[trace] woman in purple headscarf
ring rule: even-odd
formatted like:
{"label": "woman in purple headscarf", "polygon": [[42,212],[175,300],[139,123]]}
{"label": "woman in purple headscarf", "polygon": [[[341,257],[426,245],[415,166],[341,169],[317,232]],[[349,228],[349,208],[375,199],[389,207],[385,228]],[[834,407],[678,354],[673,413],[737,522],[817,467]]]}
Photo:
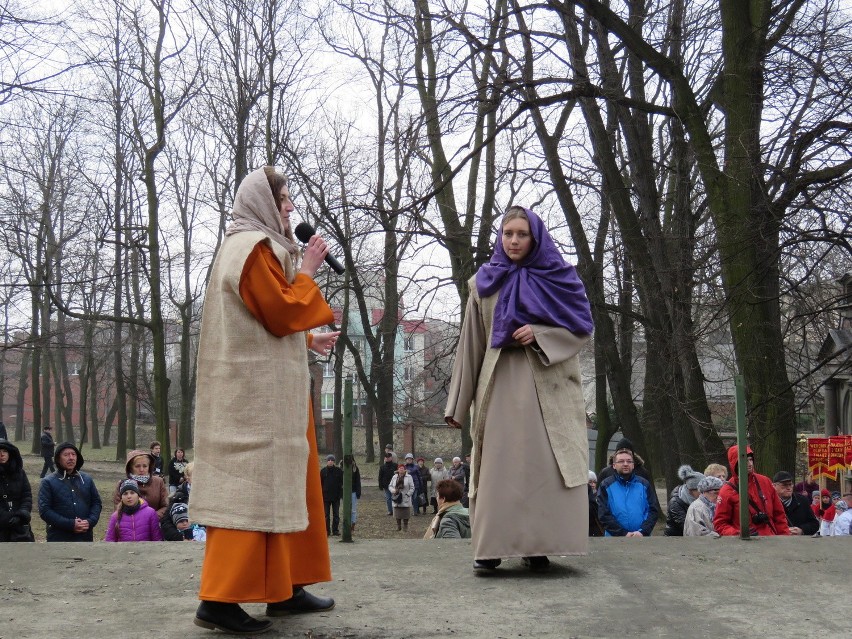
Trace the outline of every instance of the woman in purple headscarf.
{"label": "woman in purple headscarf", "polygon": [[503,218],[492,259],[469,282],[470,290],[445,412],[447,424],[460,428],[472,407],[471,432],[473,443],[469,497],[475,570],[495,569],[504,558],[520,557],[534,571],[549,569],[548,555],[576,555],[587,553],[587,514],[588,448],[578,352],[591,335],[593,325],[588,299],[574,267],[565,262],[540,218],[530,210],[512,206]]}

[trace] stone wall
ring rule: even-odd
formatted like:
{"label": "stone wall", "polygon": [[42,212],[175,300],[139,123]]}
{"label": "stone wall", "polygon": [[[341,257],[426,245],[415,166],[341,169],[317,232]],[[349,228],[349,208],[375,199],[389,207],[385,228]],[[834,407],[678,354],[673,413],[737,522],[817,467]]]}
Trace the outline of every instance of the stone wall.
{"label": "stone wall", "polygon": [[[440,424],[436,425],[400,425],[394,428],[394,436],[393,441],[394,449],[400,458],[410,451],[417,457],[422,457],[431,463],[435,457],[442,457],[446,462],[454,456],[462,454],[461,447],[461,431]],[[363,457],[365,453],[365,428],[354,425],[352,434],[353,448],[353,454],[357,457]],[[380,451],[377,433],[374,428],[374,449],[379,456]]]}

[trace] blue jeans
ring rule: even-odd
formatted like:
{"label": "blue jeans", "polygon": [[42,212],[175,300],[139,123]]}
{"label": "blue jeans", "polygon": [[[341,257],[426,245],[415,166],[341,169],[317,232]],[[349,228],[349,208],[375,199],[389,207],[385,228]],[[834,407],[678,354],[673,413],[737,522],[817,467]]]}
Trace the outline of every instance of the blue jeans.
{"label": "blue jeans", "polygon": [[389,488],[385,488],[384,490],[388,514],[393,514],[393,509],[392,496]]}

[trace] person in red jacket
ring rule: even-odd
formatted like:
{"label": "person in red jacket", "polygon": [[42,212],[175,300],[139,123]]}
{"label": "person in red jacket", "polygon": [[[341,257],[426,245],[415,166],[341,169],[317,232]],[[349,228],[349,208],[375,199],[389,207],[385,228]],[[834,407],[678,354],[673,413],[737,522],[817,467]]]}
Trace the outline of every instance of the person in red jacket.
{"label": "person in red jacket", "polygon": [[[754,472],[754,455],[751,448],[747,446],[748,476],[747,474],[750,527],[749,531],[752,536],[791,535],[784,509],[769,477]],[[722,486],[713,521],[716,532],[723,536],[740,535],[738,473],[737,469],[738,457],[738,447],[734,445],[728,449],[728,458],[731,471],[731,479]]]}

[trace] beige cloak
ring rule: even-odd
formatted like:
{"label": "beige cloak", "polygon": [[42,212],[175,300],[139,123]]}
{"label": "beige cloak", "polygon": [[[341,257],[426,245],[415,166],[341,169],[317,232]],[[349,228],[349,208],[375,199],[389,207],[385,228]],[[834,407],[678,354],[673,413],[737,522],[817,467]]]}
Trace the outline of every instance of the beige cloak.
{"label": "beige cloak", "polygon": [[522,556],[580,554],[587,550],[587,515],[588,447],[584,405],[577,352],[590,337],[579,337],[562,328],[534,325],[536,347],[490,348],[493,313],[499,293],[480,300],[473,277],[469,283],[470,293],[452,377],[445,415],[463,424],[472,407],[471,434],[473,439],[470,504],[475,559],[489,559]]}

